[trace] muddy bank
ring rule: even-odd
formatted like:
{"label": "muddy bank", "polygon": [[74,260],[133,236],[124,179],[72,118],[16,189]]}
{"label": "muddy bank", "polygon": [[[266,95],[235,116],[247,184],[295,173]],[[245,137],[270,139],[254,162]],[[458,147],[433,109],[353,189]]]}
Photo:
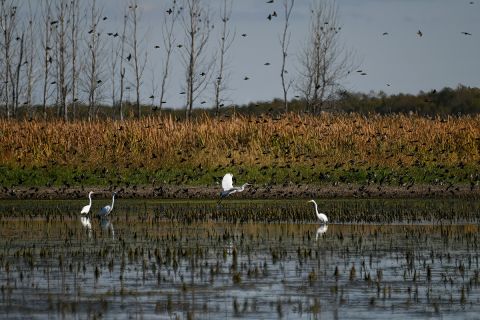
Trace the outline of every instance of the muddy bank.
{"label": "muddy bank", "polygon": [[[453,185],[444,186],[436,185],[417,185],[404,187],[371,185],[366,186],[347,184],[340,184],[335,186],[302,185],[280,186],[259,186],[231,196],[234,199],[294,199],[303,198],[307,199],[324,198],[471,198],[480,199],[480,186]],[[0,189],[0,199],[85,199],[89,191],[97,192],[95,198],[108,198],[114,190],[118,192],[118,198],[128,198],[132,199],[139,198],[180,199],[219,199],[220,188],[212,186],[207,187],[177,186],[165,186],[141,186],[109,188],[95,187],[32,187],[28,188],[24,187],[4,188]]]}

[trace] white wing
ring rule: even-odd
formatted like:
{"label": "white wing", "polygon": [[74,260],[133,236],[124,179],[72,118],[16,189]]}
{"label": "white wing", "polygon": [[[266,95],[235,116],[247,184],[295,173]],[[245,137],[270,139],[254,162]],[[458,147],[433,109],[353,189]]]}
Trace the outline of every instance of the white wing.
{"label": "white wing", "polygon": [[90,210],[91,205],[90,207],[90,205],[87,205],[83,207],[81,211],[82,214],[88,214]]}
{"label": "white wing", "polygon": [[222,180],[222,187],[224,191],[225,191],[229,190],[233,188],[233,175],[230,173],[226,173]]}

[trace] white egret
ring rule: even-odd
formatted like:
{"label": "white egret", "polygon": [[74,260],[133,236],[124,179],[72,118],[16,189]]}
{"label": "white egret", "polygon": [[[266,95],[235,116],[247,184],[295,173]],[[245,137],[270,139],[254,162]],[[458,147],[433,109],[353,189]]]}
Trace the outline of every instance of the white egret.
{"label": "white egret", "polygon": [[112,198],[112,202],[111,206],[109,205],[103,207],[98,214],[99,217],[104,217],[110,214],[113,209],[114,205],[114,201],[116,194],[116,192],[113,192]]}
{"label": "white egret", "polygon": [[91,197],[94,192],[92,191],[90,191],[88,195],[89,200],[89,204],[83,207],[81,211],[81,214],[88,214],[91,208],[92,203],[92,199]]}
{"label": "white egret", "polygon": [[220,194],[220,199],[218,202],[219,204],[222,200],[222,199],[230,195],[231,194],[244,191],[245,187],[250,186],[252,185],[248,183],[243,184],[241,187],[234,187],[233,184],[233,174],[229,173],[226,173],[222,180],[222,186],[223,190]]}
{"label": "white egret", "polygon": [[328,223],[328,219],[326,215],[323,213],[319,213],[318,208],[318,207],[317,203],[313,200],[309,200],[308,202],[312,202],[314,204],[315,208],[316,214],[321,223],[325,224]]}

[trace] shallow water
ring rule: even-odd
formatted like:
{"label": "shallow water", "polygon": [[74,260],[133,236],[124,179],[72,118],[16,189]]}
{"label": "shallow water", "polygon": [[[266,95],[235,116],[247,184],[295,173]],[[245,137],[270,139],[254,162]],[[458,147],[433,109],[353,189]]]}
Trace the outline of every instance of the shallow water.
{"label": "shallow water", "polygon": [[[342,224],[318,225],[312,217],[312,208],[303,201],[281,202],[225,202],[221,208],[210,202],[120,201],[109,220],[80,216],[79,211],[84,202],[68,201],[0,202],[0,314],[6,318],[116,318],[229,318],[237,316],[251,318],[312,318],[367,319],[442,318],[447,319],[476,318],[480,310],[480,284],[478,242],[480,232],[475,210],[478,202],[446,201],[441,203],[381,201],[321,201],[322,207],[328,209],[330,221],[341,220]],[[403,220],[386,217],[387,224],[380,218],[392,212]],[[451,219],[431,219],[437,215],[456,217]],[[362,211],[348,222],[347,217],[355,211]],[[377,213],[383,205],[383,214]]]}

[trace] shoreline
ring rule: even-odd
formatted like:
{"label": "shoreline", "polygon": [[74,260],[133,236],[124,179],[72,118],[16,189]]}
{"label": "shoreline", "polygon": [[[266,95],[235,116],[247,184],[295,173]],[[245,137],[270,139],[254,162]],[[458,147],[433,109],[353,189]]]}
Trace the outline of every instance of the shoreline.
{"label": "shoreline", "polygon": [[[252,188],[243,192],[231,195],[230,199],[306,199],[329,198],[383,198],[387,199],[404,198],[420,199],[425,198],[445,198],[480,199],[480,186],[473,187],[466,185],[425,185],[401,186],[359,185],[353,184],[324,185],[315,185],[263,186]],[[220,186],[174,186],[168,185],[156,186],[146,185],[144,186],[122,187],[113,188],[96,186],[61,187],[21,187],[8,188],[4,187],[0,189],[0,200],[52,200],[57,199],[62,200],[85,199],[89,191],[94,191],[97,198],[109,198],[112,191],[117,191],[117,198],[132,199],[195,199],[214,200],[219,198]]]}

